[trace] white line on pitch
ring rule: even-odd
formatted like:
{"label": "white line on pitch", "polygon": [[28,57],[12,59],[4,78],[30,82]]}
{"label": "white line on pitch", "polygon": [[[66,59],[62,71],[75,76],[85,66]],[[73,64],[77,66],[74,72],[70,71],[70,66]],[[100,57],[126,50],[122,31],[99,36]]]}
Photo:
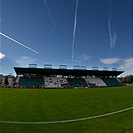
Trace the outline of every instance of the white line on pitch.
{"label": "white line on pitch", "polygon": [[90,117],[83,118],[77,119],[68,120],[56,121],[41,122],[22,122],[8,121],[0,121],[0,123],[15,124],[32,124],[30,125],[37,124],[49,124],[64,123],[75,122],[87,120],[98,118],[112,115],[120,113],[131,110],[133,109],[133,107],[129,107],[131,108],[128,108],[114,112],[104,114]]}

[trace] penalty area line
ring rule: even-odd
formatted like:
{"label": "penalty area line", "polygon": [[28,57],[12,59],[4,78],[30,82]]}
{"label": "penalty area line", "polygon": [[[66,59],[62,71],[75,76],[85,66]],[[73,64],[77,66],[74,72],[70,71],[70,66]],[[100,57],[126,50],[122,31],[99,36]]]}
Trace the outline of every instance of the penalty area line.
{"label": "penalty area line", "polygon": [[131,108],[128,108],[114,112],[104,114],[90,117],[75,119],[69,120],[55,121],[41,122],[22,122],[8,121],[0,121],[0,123],[4,123],[7,124],[5,123],[10,124],[28,124],[32,125],[45,124],[53,124],[62,123],[77,122],[87,120],[98,118],[99,118],[112,115],[124,112],[128,111],[133,109],[133,107],[129,107]]}

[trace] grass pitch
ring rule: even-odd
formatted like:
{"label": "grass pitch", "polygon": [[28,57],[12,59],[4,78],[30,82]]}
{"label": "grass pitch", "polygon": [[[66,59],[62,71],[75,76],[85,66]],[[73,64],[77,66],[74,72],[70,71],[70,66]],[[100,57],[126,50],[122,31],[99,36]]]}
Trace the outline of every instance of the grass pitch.
{"label": "grass pitch", "polygon": [[[0,121],[31,122],[38,122],[57,121],[75,119],[89,117],[108,113],[117,111],[122,110],[126,108],[133,107],[133,87],[129,87],[125,86],[126,87],[119,87],[99,88],[77,89],[18,89],[0,89]],[[0,133],[123,133],[129,129],[133,128],[133,110],[129,110],[121,113],[103,117],[89,120],[74,122],[67,123],[47,124],[43,125],[14,124],[0,123]]]}

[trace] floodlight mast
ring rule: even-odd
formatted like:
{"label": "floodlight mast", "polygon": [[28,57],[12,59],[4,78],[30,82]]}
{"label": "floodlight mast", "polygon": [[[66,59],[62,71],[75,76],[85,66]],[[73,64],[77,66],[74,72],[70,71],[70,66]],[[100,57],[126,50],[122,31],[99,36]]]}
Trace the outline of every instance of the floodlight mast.
{"label": "floodlight mast", "polygon": [[59,69],[67,69],[67,65],[65,64],[61,64],[63,65],[59,65]]}
{"label": "floodlight mast", "polygon": [[104,71],[108,71],[108,67],[104,67],[103,69]]}
{"label": "floodlight mast", "polygon": [[50,64],[44,64],[44,68],[51,69],[52,69],[52,65]]}
{"label": "floodlight mast", "polygon": [[98,69],[99,68],[94,66],[92,69],[92,70],[96,70],[97,72]]}
{"label": "floodlight mast", "polygon": [[37,64],[29,64],[29,68],[37,68]]}

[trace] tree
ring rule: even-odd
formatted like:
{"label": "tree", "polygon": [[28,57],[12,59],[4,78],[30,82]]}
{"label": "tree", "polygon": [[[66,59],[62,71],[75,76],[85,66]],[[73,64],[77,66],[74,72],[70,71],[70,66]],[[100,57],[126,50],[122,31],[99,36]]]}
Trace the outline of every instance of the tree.
{"label": "tree", "polygon": [[127,75],[129,76],[121,77],[118,79],[124,83],[132,84],[133,82],[133,75]]}

